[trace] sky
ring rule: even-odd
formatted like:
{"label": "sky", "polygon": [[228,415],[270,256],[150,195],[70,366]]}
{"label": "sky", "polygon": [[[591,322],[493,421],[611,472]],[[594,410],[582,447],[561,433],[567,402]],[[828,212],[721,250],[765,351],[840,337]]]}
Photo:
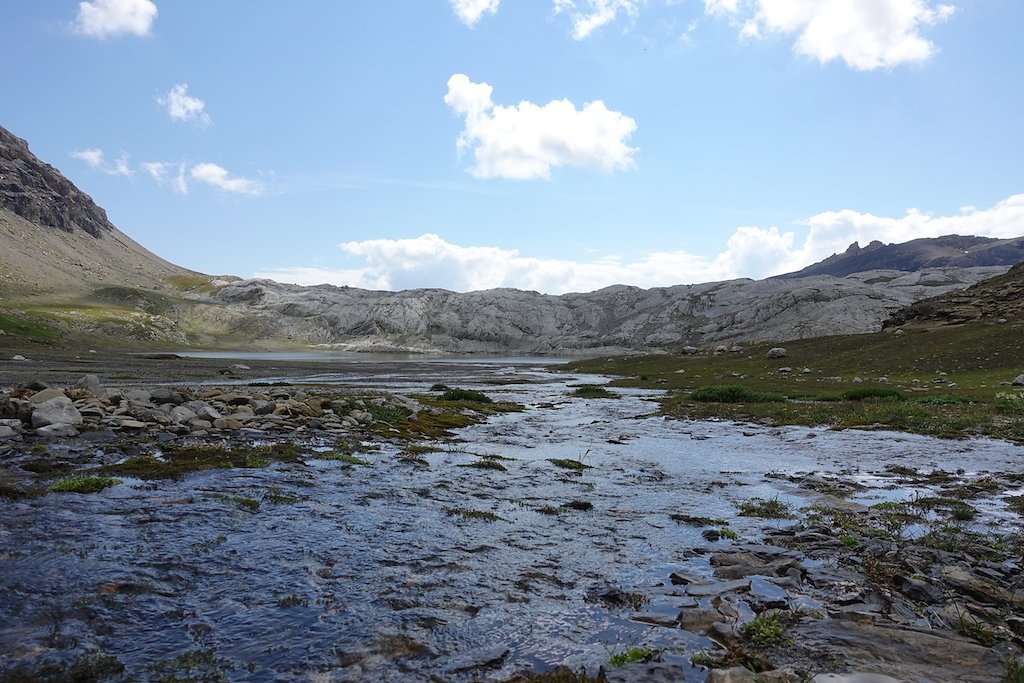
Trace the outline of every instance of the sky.
{"label": "sky", "polygon": [[408,0],[272,2],[268,0],[48,0],[0,3],[0,38],[7,59],[0,73],[0,124],[28,141],[32,150],[92,196],[122,231],[168,261],[200,272],[392,290],[434,286],[459,291],[511,287],[556,294],[621,284],[654,287],[792,272],[858,242],[896,242],[955,233],[1007,237],[1024,236],[1024,40],[1024,3],[1019,0]]}

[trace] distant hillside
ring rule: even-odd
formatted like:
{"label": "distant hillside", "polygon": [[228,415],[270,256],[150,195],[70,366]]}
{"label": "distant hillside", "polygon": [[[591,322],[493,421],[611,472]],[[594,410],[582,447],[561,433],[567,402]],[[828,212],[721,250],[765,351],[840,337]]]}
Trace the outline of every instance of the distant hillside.
{"label": "distant hillside", "polygon": [[843,277],[855,273],[878,269],[885,269],[912,272],[926,268],[957,267],[1009,266],[1024,260],[1024,237],[1009,239],[999,239],[984,237],[949,235],[935,238],[922,238],[899,244],[885,244],[874,240],[862,249],[856,241],[843,254],[836,254],[796,272],[775,276],[780,279],[789,279],[820,275]]}
{"label": "distant hillside", "polygon": [[145,249],[115,227],[109,220],[104,210],[53,167],[39,160],[24,141],[0,126],[0,294],[17,297],[43,295],[65,299],[86,294],[95,289],[116,286],[160,290],[168,289],[167,278],[179,277],[192,278],[198,274],[171,264]]}
{"label": "distant hillside", "polygon": [[885,323],[885,327],[951,325],[986,319],[991,322],[1024,322],[1024,261],[1013,267],[1006,273],[975,284],[962,291],[951,292],[917,302],[897,312]]}

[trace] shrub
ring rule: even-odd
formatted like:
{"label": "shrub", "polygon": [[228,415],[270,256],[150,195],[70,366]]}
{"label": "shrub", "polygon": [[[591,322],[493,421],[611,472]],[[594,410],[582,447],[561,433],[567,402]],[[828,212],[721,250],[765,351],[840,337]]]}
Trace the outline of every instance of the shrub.
{"label": "shrub", "polygon": [[785,401],[785,397],[779,394],[764,392],[755,392],[742,385],[707,385],[694,390],[690,396],[691,400],[702,402],[740,403],[757,403]]}

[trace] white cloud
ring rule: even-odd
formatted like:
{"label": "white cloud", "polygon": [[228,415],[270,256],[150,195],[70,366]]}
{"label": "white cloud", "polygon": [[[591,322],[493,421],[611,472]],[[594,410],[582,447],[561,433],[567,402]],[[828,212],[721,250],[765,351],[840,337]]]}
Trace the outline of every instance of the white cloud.
{"label": "white cloud", "polygon": [[165,94],[157,97],[156,101],[167,109],[167,113],[173,121],[191,121],[203,126],[208,126],[213,122],[205,110],[205,103],[201,100],[188,94],[188,84],[182,83],[174,86]]}
{"label": "white cloud", "polygon": [[557,294],[573,291],[591,291],[615,284],[651,287],[749,277],[759,278],[794,271],[844,250],[855,240],[864,245],[873,240],[898,243],[918,238],[955,234],[1006,238],[1024,235],[1024,194],[1014,195],[988,209],[964,208],[952,216],[934,216],[912,209],[899,219],[846,210],[822,213],[800,222],[809,228],[806,237],[799,243],[794,232],[749,226],[737,228],[727,241],[724,250],[711,258],[683,251],[650,253],[630,262],[613,256],[579,261],[523,256],[518,250],[453,244],[432,233],[411,239],[381,239],[347,242],[339,245],[343,251],[364,261],[364,267],[344,270],[304,267],[268,269],[253,275],[304,285],[325,283],[386,290],[434,287],[463,291],[508,287]]}
{"label": "white cloud", "polygon": [[574,39],[579,40],[585,39],[598,29],[616,20],[620,12],[632,19],[636,18],[642,0],[581,0],[587,6],[582,10],[577,10],[577,3],[573,0],[554,0],[553,6],[556,14],[567,13],[571,16],[573,27],[572,35]]}
{"label": "white cloud", "polygon": [[71,157],[85,162],[89,167],[100,171],[109,175],[129,177],[135,174],[128,162],[128,156],[124,153],[111,163],[107,162],[103,150],[96,148],[88,148],[81,150],[77,150],[70,153]]}
{"label": "white cloud", "polygon": [[461,22],[470,27],[474,27],[485,13],[496,13],[500,4],[500,0],[450,0],[451,7]]}
{"label": "white cloud", "polygon": [[[141,168],[153,178],[160,185],[168,185],[176,192],[183,195],[188,195],[188,185],[186,173],[186,163],[180,163],[177,164],[165,162],[145,162],[141,164]],[[175,175],[170,175],[170,171],[176,171]]]}
{"label": "white cloud", "polygon": [[937,51],[935,45],[921,34],[922,29],[948,19],[955,11],[954,6],[942,4],[933,5],[931,0],[705,0],[705,13],[711,15],[728,16],[741,26],[741,35],[747,38],[757,38],[772,34],[797,36],[793,51],[813,58],[823,64],[838,59],[857,70],[870,70],[926,61]]}
{"label": "white cloud", "polygon": [[473,83],[465,74],[455,74],[449,80],[445,102],[453,112],[465,119],[465,126],[456,143],[460,154],[472,150],[476,164],[469,171],[478,178],[500,178],[523,179],[548,178],[552,167],[571,166],[608,172],[633,168],[636,149],[626,144],[637,126],[633,119],[621,113],[609,110],[600,100],[588,103],[578,110],[569,100],[554,100],[544,105],[524,101],[512,106],[495,105],[491,98],[493,89],[488,83]]}
{"label": "white cloud", "polygon": [[216,164],[204,162],[192,166],[188,175],[195,181],[205,183],[226,192],[255,196],[263,193],[263,186],[256,181],[244,178],[232,177],[227,170]]}
{"label": "white cloud", "polygon": [[96,38],[104,38],[121,34],[148,35],[158,12],[156,5],[152,0],[94,0],[90,2],[80,2],[74,27],[77,32],[83,35]]}

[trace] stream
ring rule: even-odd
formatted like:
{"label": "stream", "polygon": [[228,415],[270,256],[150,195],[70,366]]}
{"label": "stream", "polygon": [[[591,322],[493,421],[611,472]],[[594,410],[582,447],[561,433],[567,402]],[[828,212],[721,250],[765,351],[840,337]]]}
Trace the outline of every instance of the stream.
{"label": "stream", "polygon": [[[672,513],[720,519],[741,538],[755,543],[764,527],[793,523],[738,516],[736,504],[754,497],[777,499],[797,507],[812,504],[815,494],[773,474],[841,476],[865,486],[848,500],[865,504],[908,497],[884,471],[887,465],[977,473],[1020,469],[1022,448],[998,441],[948,441],[903,434],[675,421],[654,415],[656,391],[620,389],[618,400],[571,398],[571,384],[605,382],[608,378],[554,373],[539,365],[496,359],[471,363],[420,362],[378,373],[367,363],[316,375],[309,380],[409,394],[423,393],[436,381],[527,405],[525,412],[502,414],[456,432],[460,441],[423,456],[430,467],[417,467],[397,458],[398,443],[358,454],[371,465],[350,467],[328,460],[196,473],[180,481],[147,482],[131,479],[95,494],[52,494],[34,499],[0,502],[0,680],[23,663],[64,662],[93,654],[115,655],[136,680],[326,681],[497,680],[563,665],[595,673],[614,654],[636,646],[662,650],[659,672],[636,679],[703,681],[707,671],[689,665],[689,656],[713,643],[672,625],[676,614],[695,600],[668,580],[673,571],[710,575],[707,550],[730,546],[730,540],[706,541],[699,527],[678,523]],[[977,527],[1019,525],[1020,520],[996,498],[978,501]],[[497,455],[507,471],[464,466]],[[585,469],[563,469],[549,459],[577,460]],[[464,512],[491,513],[494,522]],[[630,666],[615,675],[630,681]],[[237,501],[259,500],[256,510]]]}

